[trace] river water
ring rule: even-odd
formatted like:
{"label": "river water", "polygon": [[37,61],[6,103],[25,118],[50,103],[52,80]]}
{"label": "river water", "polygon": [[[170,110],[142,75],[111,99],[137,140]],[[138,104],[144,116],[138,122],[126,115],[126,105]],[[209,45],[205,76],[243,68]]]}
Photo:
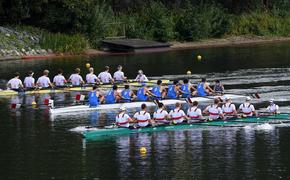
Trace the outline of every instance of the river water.
{"label": "river water", "polygon": [[[74,127],[86,125],[102,126],[111,123],[117,111],[105,111],[67,115],[51,117],[46,107],[40,106],[37,110],[29,107],[16,111],[9,109],[9,103],[14,102],[20,102],[28,104],[35,100],[40,103],[47,97],[54,98],[58,106],[72,102],[75,93],[67,93],[63,94],[52,94],[8,97],[0,98],[0,179],[290,179],[290,129],[287,124],[280,126],[268,126],[241,128],[205,128],[167,132],[116,136],[103,138],[88,142],[83,141],[79,134],[68,131]],[[266,106],[269,99],[274,98],[281,108],[282,112],[290,112],[290,44],[280,44],[262,45],[250,47],[240,47],[188,50],[136,55],[131,55],[88,57],[47,60],[24,60],[0,62],[0,80],[2,85],[17,71],[23,75],[29,70],[34,70],[37,78],[43,69],[49,69],[51,74],[55,74],[58,68],[63,68],[67,77],[75,67],[80,67],[84,76],[86,72],[85,63],[89,62],[99,73],[105,65],[109,65],[113,70],[120,64],[124,66],[124,70],[129,78],[134,78],[138,69],[143,69],[147,76],[155,78],[181,79],[185,77],[185,72],[189,70],[193,73],[189,77],[193,83],[206,76],[210,82],[219,78],[225,85],[227,92],[239,94],[254,93],[258,92],[262,98],[252,101],[259,109]],[[139,152],[140,147],[146,147],[147,153],[143,156]],[[195,59],[199,53],[204,58],[200,62]],[[131,109],[128,113],[133,114],[136,109]],[[207,104],[201,104],[202,108]]]}

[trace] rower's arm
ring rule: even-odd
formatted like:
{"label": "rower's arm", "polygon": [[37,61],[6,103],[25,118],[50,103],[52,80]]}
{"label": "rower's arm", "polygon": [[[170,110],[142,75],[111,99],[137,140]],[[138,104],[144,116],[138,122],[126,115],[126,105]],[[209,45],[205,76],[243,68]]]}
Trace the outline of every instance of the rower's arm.
{"label": "rower's arm", "polygon": [[210,92],[214,93],[214,91],[210,86],[206,84],[206,90],[207,88]]}
{"label": "rower's arm", "polygon": [[205,108],[203,112],[204,114],[208,114],[209,111],[208,110],[209,106]]}

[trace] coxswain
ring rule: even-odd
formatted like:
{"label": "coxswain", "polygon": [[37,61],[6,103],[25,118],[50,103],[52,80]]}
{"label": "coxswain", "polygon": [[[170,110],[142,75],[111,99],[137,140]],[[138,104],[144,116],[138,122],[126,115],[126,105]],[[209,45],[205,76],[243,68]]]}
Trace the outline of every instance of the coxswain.
{"label": "coxswain", "polygon": [[19,79],[20,75],[20,73],[16,72],[14,76],[14,78],[10,79],[7,84],[7,87],[12,90],[17,91],[17,92],[22,91],[23,87],[22,81]]}
{"label": "coxswain", "polygon": [[165,107],[163,103],[158,103],[158,107],[157,111],[154,112],[153,117],[154,121],[158,124],[162,124],[170,122],[166,120],[169,119],[169,115],[167,111],[166,112]]}
{"label": "coxswain", "polygon": [[129,128],[131,122],[133,122],[133,121],[130,116],[126,113],[126,109],[125,107],[121,107],[118,114],[116,116],[116,124],[118,127],[122,127]]}
{"label": "coxswain", "polygon": [[199,120],[203,119],[202,112],[200,108],[198,107],[198,103],[197,101],[193,101],[191,104],[191,108],[190,106],[189,109],[187,111],[187,115],[190,120],[192,120],[199,119]]}
{"label": "coxswain", "polygon": [[175,124],[179,124],[183,122],[184,120],[188,120],[189,119],[181,108],[181,103],[177,102],[175,105],[175,109],[171,110],[169,114],[169,116],[171,119],[174,125]]}
{"label": "coxswain", "polygon": [[141,106],[141,111],[135,113],[133,117],[134,117],[134,121],[136,122],[139,127],[144,127],[151,126],[149,125],[154,123],[154,122],[151,118],[150,114],[146,111],[147,107],[145,103],[144,102]]}
{"label": "coxswain", "polygon": [[113,77],[115,81],[115,82],[119,83],[123,83],[123,82],[127,81],[127,77],[125,77],[124,72],[122,70],[122,66],[120,65],[119,64],[117,70],[114,74]]}
{"label": "coxswain", "polygon": [[181,93],[180,92],[181,90],[180,89],[178,80],[174,80],[172,85],[169,85],[168,88],[167,93],[167,97],[171,99],[177,99]]}
{"label": "coxswain", "polygon": [[216,80],[215,82],[214,89],[213,87],[214,92],[216,95],[220,95],[224,94],[224,88],[223,84],[221,84],[220,80]]}
{"label": "coxswain", "polygon": [[182,96],[180,97],[185,98],[189,98],[196,95],[196,93],[197,93],[195,88],[191,85],[190,86],[189,81],[188,79],[184,79],[180,89]]}
{"label": "coxswain", "polygon": [[81,72],[80,68],[76,68],[75,71],[75,73],[70,76],[68,81],[72,83],[73,86],[80,86],[84,84],[83,78],[81,77],[80,72]]}
{"label": "coxswain", "polygon": [[239,106],[238,113],[242,113],[242,116],[247,117],[255,116],[257,115],[255,109],[254,105],[251,104],[251,99],[250,97],[246,97],[246,99],[244,103]]}
{"label": "coxswain", "polygon": [[88,95],[89,106],[92,107],[96,107],[102,102],[103,102],[104,97],[100,95],[99,90],[98,92],[97,86],[93,86],[93,89]]}
{"label": "coxswain", "polygon": [[90,67],[89,70],[89,72],[86,76],[86,80],[87,84],[96,84],[97,82],[101,82],[100,81],[96,75],[94,73],[94,68]]}
{"label": "coxswain", "polygon": [[118,91],[118,87],[117,85],[113,85],[112,89],[110,90],[109,91],[105,97],[105,100],[106,104],[113,104],[120,101],[121,99],[121,95]]}
{"label": "coxswain", "polygon": [[114,80],[109,72],[110,68],[109,66],[105,66],[105,70],[98,75],[98,77],[102,83],[106,84],[113,83],[114,83]]}
{"label": "coxswain", "polygon": [[159,80],[157,81],[157,85],[156,85],[152,88],[151,93],[153,94],[154,98],[159,100],[164,99],[166,95],[166,91],[164,87],[162,86],[162,82],[163,81]]}
{"label": "coxswain", "polygon": [[43,72],[43,76],[39,77],[37,81],[37,86],[41,88],[44,88],[53,87],[53,85],[50,80],[48,76],[49,72],[48,70],[44,70]]}
{"label": "coxswain", "polygon": [[270,99],[269,103],[270,103],[268,107],[267,108],[267,112],[273,114],[278,114],[279,113],[278,109],[279,111],[279,106],[274,103],[274,99]]}
{"label": "coxswain", "polygon": [[56,87],[63,87],[67,82],[64,76],[63,75],[63,71],[64,70],[60,69],[59,68],[58,73],[53,79],[53,82]]}
{"label": "coxswain", "polygon": [[140,82],[148,82],[149,81],[145,74],[144,75],[143,70],[138,70],[138,74],[136,78],[135,77],[135,81]]}
{"label": "coxswain", "polygon": [[29,71],[28,74],[28,75],[29,76],[25,77],[24,82],[24,88],[25,86],[26,90],[30,90],[35,88],[36,87],[35,85],[35,81],[34,76],[33,78],[34,73],[33,71]]}
{"label": "coxswain", "polygon": [[213,93],[215,92],[210,88],[210,87],[206,81],[206,80],[207,79],[203,78],[202,77],[201,82],[198,83],[197,88],[197,95],[202,97],[210,95]]}
{"label": "coxswain", "polygon": [[209,115],[209,120],[211,120],[224,119],[224,115],[221,108],[219,106],[220,100],[217,98],[214,99],[214,104],[207,106],[203,112],[205,114]]}
{"label": "coxswain", "polygon": [[142,83],[142,87],[137,90],[137,100],[140,101],[147,101],[149,100],[149,96],[154,97],[154,94],[151,93],[147,87],[146,83]]}
{"label": "coxswain", "polygon": [[126,84],[124,87],[124,88],[121,92],[121,102],[128,103],[126,102],[130,102],[135,99],[136,99],[136,96],[132,90],[130,90],[130,86]]}
{"label": "coxswain", "polygon": [[225,116],[233,116],[237,115],[236,107],[232,102],[231,98],[230,97],[226,97],[225,100],[225,104],[222,105],[222,110]]}

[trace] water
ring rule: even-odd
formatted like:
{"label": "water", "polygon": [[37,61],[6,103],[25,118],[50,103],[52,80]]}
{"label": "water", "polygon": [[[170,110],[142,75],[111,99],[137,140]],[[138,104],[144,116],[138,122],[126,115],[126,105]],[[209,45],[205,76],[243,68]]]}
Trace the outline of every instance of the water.
{"label": "water", "polygon": [[[73,101],[74,93],[38,95],[19,97],[0,98],[0,171],[1,179],[163,179],[290,179],[290,157],[289,153],[290,145],[290,129],[287,124],[283,126],[264,125],[254,128],[250,126],[246,128],[205,128],[168,132],[162,132],[147,134],[137,134],[114,137],[109,137],[89,142],[83,142],[80,135],[68,131],[72,128],[85,125],[91,125],[102,126],[108,124],[114,117],[117,111],[105,111],[64,116],[50,117],[46,108],[42,106],[37,110],[30,107],[17,111],[10,111],[9,106],[10,102],[22,102],[28,104],[35,100],[40,103],[47,97],[52,96],[58,105]],[[75,67],[81,67],[85,75],[85,62],[92,63],[98,73],[106,64],[114,68],[121,63],[128,77],[133,78],[139,68],[143,69],[148,76],[171,78],[169,79],[183,78],[186,71],[191,70],[193,74],[189,78],[195,83],[201,76],[205,76],[211,81],[215,79],[221,79],[230,93],[240,94],[259,92],[262,99],[253,101],[257,107],[264,107],[268,104],[264,101],[274,97],[283,112],[290,112],[290,83],[290,65],[289,44],[277,44],[252,47],[206,49],[181,51],[152,54],[94,57],[88,58],[82,57],[71,59],[37,60],[24,60],[4,62],[0,62],[0,76],[3,82],[10,78],[14,71],[25,72],[32,69],[39,75],[41,70],[49,69],[53,75],[59,68],[63,68],[67,77]],[[193,60],[198,53],[204,57],[202,63]],[[142,155],[138,152],[140,147],[146,147],[147,155]],[[128,113],[133,114],[135,110],[131,109]]]}

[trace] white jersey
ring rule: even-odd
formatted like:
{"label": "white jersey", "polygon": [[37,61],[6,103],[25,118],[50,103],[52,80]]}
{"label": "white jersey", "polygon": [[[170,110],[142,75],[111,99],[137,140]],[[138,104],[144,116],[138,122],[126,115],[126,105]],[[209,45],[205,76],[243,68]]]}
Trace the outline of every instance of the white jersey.
{"label": "white jersey", "polygon": [[124,81],[125,79],[124,72],[123,72],[119,70],[115,72],[113,76],[116,81]]}
{"label": "white jersey", "polygon": [[236,110],[236,108],[234,104],[230,103],[227,103],[222,106],[222,110],[225,115],[232,115]]}
{"label": "white jersey", "polygon": [[142,74],[138,74],[135,80],[135,81],[142,82],[147,82],[148,80],[149,79],[145,76],[147,75]]}
{"label": "white jersey", "polygon": [[97,80],[98,82],[98,79],[96,75],[92,73],[90,73],[86,75],[86,81],[88,84],[92,84],[96,83]]}
{"label": "white jersey", "polygon": [[46,76],[42,76],[38,78],[37,83],[40,87],[45,88],[49,87],[51,82],[49,78]]}
{"label": "white jersey", "polygon": [[279,110],[279,106],[273,103],[274,104],[270,104],[267,108],[267,111],[271,113],[275,113]]}
{"label": "white jersey", "polygon": [[57,75],[53,78],[53,84],[54,82],[56,86],[64,86],[64,85],[66,81],[63,75],[59,74]]}
{"label": "white jersey", "polygon": [[116,123],[121,127],[129,127],[130,124],[129,123],[130,118],[129,115],[123,112],[119,114],[116,116]]}
{"label": "white jersey", "polygon": [[145,111],[138,111],[140,112],[136,112],[134,115],[134,118],[137,120],[138,124],[138,126],[143,127],[147,126],[149,123],[149,119],[150,121],[151,117],[149,113]]}
{"label": "white jersey", "polygon": [[109,72],[105,71],[103,72],[101,72],[98,76],[98,77],[102,83],[110,83],[110,81],[112,78],[111,74]]}
{"label": "white jersey", "polygon": [[207,107],[206,110],[207,110],[209,114],[209,118],[213,120],[215,120],[219,118],[221,116],[219,115],[223,113],[221,108],[219,107],[217,106],[219,105],[211,105]]}
{"label": "white jersey", "polygon": [[25,76],[24,83],[25,87],[28,88],[33,88],[35,85],[35,79],[31,76],[27,76],[26,78]]}
{"label": "white jersey", "polygon": [[239,108],[244,115],[249,116],[253,116],[253,111],[254,113],[255,109],[253,105],[249,103],[244,103],[240,105]]}
{"label": "white jersey", "polygon": [[186,116],[183,110],[182,110],[178,108],[175,109],[170,111],[169,115],[172,119],[174,123],[182,123],[184,119],[185,115]]}
{"label": "white jersey", "polygon": [[187,116],[192,119],[197,119],[202,117],[202,114],[201,109],[195,106],[191,107],[187,110]]}
{"label": "white jersey", "polygon": [[9,80],[7,84],[11,86],[9,87],[12,89],[19,89],[22,85],[22,81],[20,79],[16,78],[11,78],[13,79]]}
{"label": "white jersey", "polygon": [[153,116],[154,120],[158,123],[163,123],[167,122],[166,117],[168,116],[168,112],[165,110],[163,109],[159,109],[155,112],[154,112]]}
{"label": "white jersey", "polygon": [[80,82],[83,82],[83,78],[78,74],[72,74],[69,79],[73,86],[78,86],[82,83]]}

